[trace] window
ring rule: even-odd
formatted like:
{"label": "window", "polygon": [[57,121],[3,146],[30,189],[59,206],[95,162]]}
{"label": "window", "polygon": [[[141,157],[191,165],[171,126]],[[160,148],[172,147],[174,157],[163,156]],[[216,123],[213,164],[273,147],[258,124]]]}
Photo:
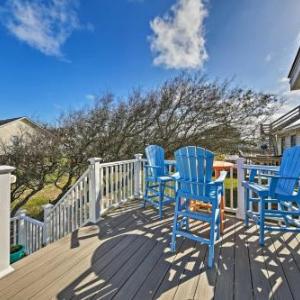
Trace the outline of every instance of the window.
{"label": "window", "polygon": [[283,154],[285,147],[285,137],[282,137],[281,140],[281,154]]}
{"label": "window", "polygon": [[296,146],[296,135],[292,135],[291,138],[291,147]]}

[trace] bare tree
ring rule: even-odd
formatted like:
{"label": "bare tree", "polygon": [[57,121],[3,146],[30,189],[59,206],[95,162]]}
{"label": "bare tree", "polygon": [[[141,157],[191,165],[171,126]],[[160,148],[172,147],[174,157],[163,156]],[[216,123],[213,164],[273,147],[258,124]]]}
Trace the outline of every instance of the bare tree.
{"label": "bare tree", "polygon": [[1,150],[0,163],[14,166],[16,168],[15,173],[17,179],[15,184],[12,185],[11,199],[13,203],[12,211],[12,215],[30,199],[34,195],[41,190],[48,184],[52,183],[52,177],[58,169],[60,156],[54,137],[50,135],[45,136],[44,134],[40,133],[36,134],[20,133],[20,135],[14,137],[10,144],[1,144]]}
{"label": "bare tree", "polygon": [[44,188],[46,184],[52,183],[61,191],[56,200],[62,196],[87,167],[89,157],[101,157],[106,161],[132,158],[135,153],[143,153],[146,145],[154,143],[162,145],[165,149],[168,157],[172,157],[175,150],[182,146],[189,145],[200,145],[218,153],[237,153],[240,146],[255,145],[257,141],[256,133],[260,123],[270,116],[274,111],[279,100],[274,95],[259,93],[238,88],[232,88],[230,82],[221,83],[208,81],[205,77],[200,74],[191,75],[187,74],[182,74],[172,79],[167,81],[157,88],[146,92],[135,90],[126,99],[120,100],[109,94],[100,97],[92,106],[67,112],[60,117],[58,126],[47,128],[51,133],[51,138],[46,138],[42,136],[33,136],[28,140],[21,137],[16,139],[10,146],[4,148],[4,154],[0,162],[14,165],[17,169],[17,182],[13,188],[12,195],[14,212],[23,205],[37,192]]}

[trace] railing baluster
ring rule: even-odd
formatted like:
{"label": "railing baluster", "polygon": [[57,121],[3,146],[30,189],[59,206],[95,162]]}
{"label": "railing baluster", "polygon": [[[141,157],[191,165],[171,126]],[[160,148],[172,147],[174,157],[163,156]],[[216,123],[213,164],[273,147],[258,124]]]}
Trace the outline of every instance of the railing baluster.
{"label": "railing baluster", "polygon": [[125,201],[125,197],[124,184],[124,165],[122,162],[121,167],[121,197],[123,201]]}
{"label": "railing baluster", "polygon": [[110,199],[109,183],[109,167],[106,167],[106,208],[108,208]]}
{"label": "railing baluster", "polygon": [[131,169],[131,193],[130,198],[134,198],[134,164],[132,163],[130,163]]}
{"label": "railing baluster", "polygon": [[75,209],[75,231],[78,227],[78,195],[79,197],[78,192],[78,186],[79,185],[75,186],[74,197],[75,197],[74,201]]}
{"label": "railing baluster", "polygon": [[110,172],[109,175],[109,179],[110,195],[110,206],[109,204],[110,208],[114,203],[113,187],[113,166],[109,167]]}
{"label": "railing baluster", "polygon": [[[230,167],[230,208],[233,209],[234,207],[234,196],[233,192],[234,186],[233,169],[233,167]],[[225,204],[226,206],[226,203]]]}

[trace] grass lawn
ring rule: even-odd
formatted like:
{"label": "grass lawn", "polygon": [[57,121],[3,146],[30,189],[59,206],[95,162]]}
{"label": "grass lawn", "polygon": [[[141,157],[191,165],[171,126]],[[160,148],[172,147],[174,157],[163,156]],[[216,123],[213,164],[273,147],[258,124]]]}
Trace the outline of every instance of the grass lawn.
{"label": "grass lawn", "polygon": [[[42,190],[35,195],[25,204],[23,208],[26,209],[26,213],[31,217],[39,220],[43,220],[43,210],[42,206],[45,204],[50,203],[54,200],[56,199],[60,192],[60,190],[52,184],[48,185]],[[225,188],[227,204],[229,206],[230,201],[230,197],[231,179],[226,177],[225,182]],[[236,207],[237,201],[237,188],[238,182],[236,178],[233,178],[233,191],[234,203],[234,207]],[[172,191],[168,191],[171,195],[175,192]]]}
{"label": "grass lawn", "polygon": [[43,210],[42,206],[45,204],[51,203],[51,201],[55,200],[58,195],[59,195],[60,191],[58,188],[53,185],[48,185],[42,190],[36,194],[25,204],[23,208],[26,209],[26,213],[31,217],[39,220],[43,220]]}

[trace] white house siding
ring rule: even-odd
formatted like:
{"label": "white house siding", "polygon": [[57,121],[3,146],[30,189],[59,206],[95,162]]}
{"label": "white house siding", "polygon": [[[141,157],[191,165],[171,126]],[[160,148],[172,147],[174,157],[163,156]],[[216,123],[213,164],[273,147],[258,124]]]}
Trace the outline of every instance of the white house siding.
{"label": "white house siding", "polygon": [[282,154],[281,148],[282,149],[281,145],[282,137],[286,138],[285,139],[285,149],[290,148],[291,146],[291,136],[296,135],[296,145],[300,145],[300,128],[295,129],[297,130],[294,129],[290,131],[285,131],[277,135],[277,141],[278,151],[279,155],[283,155]]}
{"label": "white house siding", "polygon": [[42,129],[37,126],[29,121],[25,119],[20,119],[5,124],[0,126],[0,141],[6,145],[10,143],[14,136],[18,136],[25,132],[29,134],[33,134]]}

